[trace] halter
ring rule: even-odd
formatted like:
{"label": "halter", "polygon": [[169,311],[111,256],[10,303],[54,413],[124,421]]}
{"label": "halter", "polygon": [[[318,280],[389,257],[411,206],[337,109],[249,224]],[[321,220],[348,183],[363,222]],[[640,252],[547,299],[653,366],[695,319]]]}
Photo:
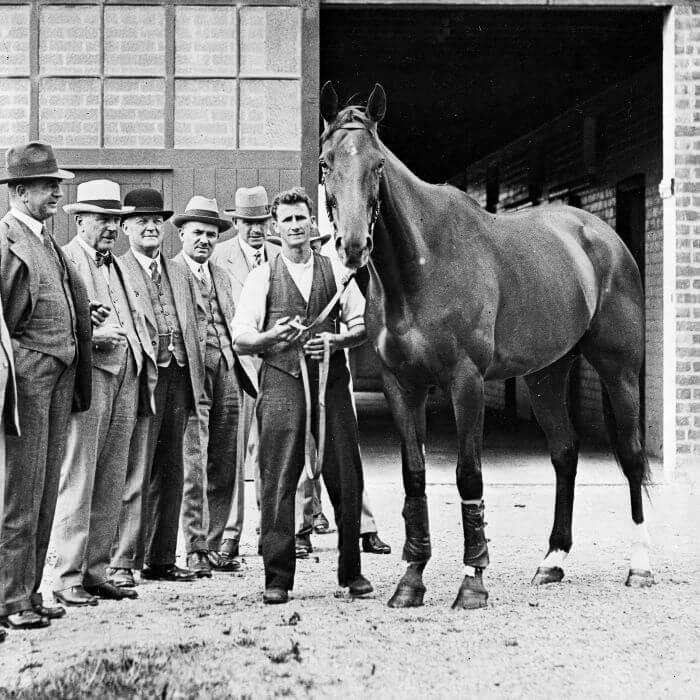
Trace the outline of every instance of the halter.
{"label": "halter", "polygon": [[[328,219],[332,225],[336,236],[338,232],[338,228],[333,216],[332,205],[335,201],[333,195],[329,196],[326,187],[325,178],[325,174],[322,174],[321,181],[324,190],[326,210]],[[380,215],[381,200],[377,197],[372,204],[372,214],[369,226],[369,234],[372,238],[375,225]],[[363,130],[372,133],[366,125],[361,122],[350,122],[336,127],[332,129],[331,133],[340,130]],[[383,177],[383,170],[379,175],[380,183]]]}

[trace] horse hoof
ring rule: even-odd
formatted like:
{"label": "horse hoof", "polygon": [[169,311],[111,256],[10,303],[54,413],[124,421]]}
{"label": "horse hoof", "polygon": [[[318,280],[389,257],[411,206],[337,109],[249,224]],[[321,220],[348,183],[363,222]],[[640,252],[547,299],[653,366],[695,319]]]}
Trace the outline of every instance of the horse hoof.
{"label": "horse hoof", "polygon": [[393,595],[386,605],[392,608],[406,608],[423,606],[423,601],[425,590],[425,586],[413,586],[400,583],[397,587]]}
{"label": "horse hoof", "polygon": [[648,588],[655,584],[654,576],[650,570],[630,569],[625,585],[628,587],[639,588]]}
{"label": "horse hoof", "polygon": [[486,590],[480,577],[465,576],[451,609],[464,609],[466,610],[483,608],[487,606],[488,593]]}
{"label": "horse hoof", "polygon": [[542,585],[552,583],[557,583],[562,581],[564,577],[564,572],[562,568],[558,567],[544,567],[540,566],[537,570],[531,582],[532,585]]}

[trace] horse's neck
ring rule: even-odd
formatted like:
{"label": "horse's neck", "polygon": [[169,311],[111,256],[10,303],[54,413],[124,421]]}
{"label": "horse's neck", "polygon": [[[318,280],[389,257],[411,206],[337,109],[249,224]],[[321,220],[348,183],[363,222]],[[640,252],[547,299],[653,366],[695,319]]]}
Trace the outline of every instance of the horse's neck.
{"label": "horse's neck", "polygon": [[384,175],[380,188],[381,214],[375,229],[373,261],[384,290],[387,320],[392,319],[409,321],[411,303],[410,299],[422,285],[427,257],[429,253],[423,221],[429,217],[430,203],[427,191],[430,187],[414,175],[391,153],[387,152]]}

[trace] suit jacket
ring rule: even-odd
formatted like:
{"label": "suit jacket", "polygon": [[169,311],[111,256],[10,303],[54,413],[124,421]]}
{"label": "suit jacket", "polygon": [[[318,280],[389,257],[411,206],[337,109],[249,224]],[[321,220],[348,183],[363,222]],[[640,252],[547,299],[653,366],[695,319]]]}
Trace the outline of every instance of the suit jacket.
{"label": "suit jacket", "polygon": [[2,415],[6,434],[19,435],[19,421],[17,401],[17,394],[12,345],[10,335],[5,322],[0,304],[0,344],[7,356],[8,360],[8,374],[7,383],[5,389],[5,400]]}
{"label": "suit jacket", "polygon": [[[139,415],[149,415],[155,413],[155,405],[153,396],[157,378],[157,366],[153,345],[147,329],[145,319],[133,290],[127,278],[127,274],[120,261],[115,257],[113,261],[114,268],[122,283],[126,296],[137,336],[143,351],[143,363],[139,385],[139,404],[138,411]],[[94,276],[102,274],[83,246],[78,241],[76,236],[62,249],[74,265],[84,282],[90,299],[98,299],[97,282]],[[104,353],[93,351],[92,364],[100,369]]]}
{"label": "suit jacket", "polygon": [[[190,408],[194,410],[203,390],[205,367],[194,296],[189,282],[179,265],[170,262],[161,254],[160,258],[162,267],[169,280],[173,293],[175,308],[182,333],[188,362],[188,368],[194,403]],[[151,303],[151,299],[142,267],[130,249],[119,258],[144,317],[154,354],[157,350],[158,342],[157,324]]]}
{"label": "suit jacket", "polygon": [[[27,227],[8,212],[0,221],[0,289],[6,324],[11,337],[27,322],[34,310],[39,288],[39,278],[32,251],[22,239],[24,235],[35,236]],[[57,253],[61,258],[66,268],[76,316],[74,332],[76,337],[76,371],[73,400],[73,411],[84,411],[90,407],[92,372],[91,347],[92,329],[88,295],[80,276],[63,252],[57,248]]]}
{"label": "suit jacket", "polygon": [[[231,338],[233,339],[232,322],[235,311],[231,282],[228,274],[223,268],[210,262],[209,267],[213,285],[222,314]],[[190,284],[197,308],[200,327],[199,335],[202,340],[202,353],[206,353],[206,340],[208,317],[209,311],[201,295],[199,284],[184,258],[185,253],[181,251],[173,260],[183,270]],[[251,396],[256,397],[258,385],[257,378],[257,370],[250,356],[239,357],[232,348],[234,359],[234,368],[240,387]]]}
{"label": "suit jacket", "polygon": [[[210,261],[225,269],[230,277],[234,304],[238,304],[244,283],[251,269],[236,237],[216,245]],[[270,243],[264,243],[267,261],[271,261],[280,253],[280,248]]]}

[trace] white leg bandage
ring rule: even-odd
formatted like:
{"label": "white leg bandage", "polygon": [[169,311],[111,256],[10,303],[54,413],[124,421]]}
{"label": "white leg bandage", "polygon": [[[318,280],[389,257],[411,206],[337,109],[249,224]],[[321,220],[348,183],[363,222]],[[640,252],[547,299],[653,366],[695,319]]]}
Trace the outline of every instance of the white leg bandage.
{"label": "white leg bandage", "polygon": [[651,571],[650,563],[649,552],[651,544],[645,522],[633,525],[631,553],[630,568],[645,571]]}
{"label": "white leg bandage", "polygon": [[553,568],[557,567],[563,569],[563,565],[568,553],[562,550],[553,550],[546,555],[540,566],[546,568]]}

